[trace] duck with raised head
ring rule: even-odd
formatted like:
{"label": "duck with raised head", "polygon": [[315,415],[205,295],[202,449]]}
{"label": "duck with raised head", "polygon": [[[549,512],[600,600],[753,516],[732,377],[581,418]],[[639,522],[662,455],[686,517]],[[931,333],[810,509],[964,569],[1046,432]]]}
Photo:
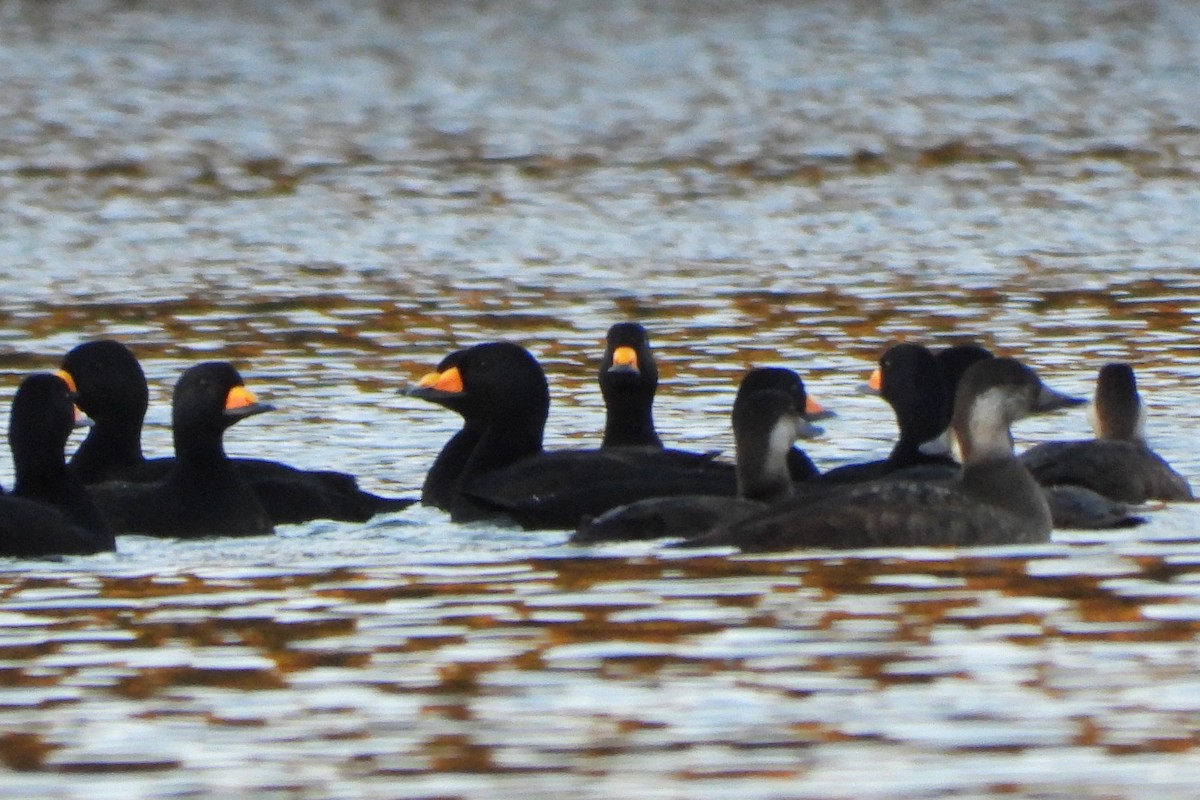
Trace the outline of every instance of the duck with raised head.
{"label": "duck with raised head", "polygon": [[1113,500],[1128,503],[1142,503],[1150,500],[1173,501],[1192,501],[1194,497],[1188,481],[1150,448],[1145,438],[1145,407],[1138,392],[1135,373],[1130,364],[1112,363],[1100,368],[1090,414],[1096,439],[1050,442],[1034,446],[1021,455],[1021,460],[1039,482],[1050,487],[1074,486],[1087,488]]}
{"label": "duck with raised head", "polygon": [[[606,336],[606,346],[599,373],[599,381],[606,408],[606,423],[601,447],[663,447],[653,420],[653,405],[659,374],[647,331],[640,323],[622,322],[611,326]],[[749,371],[739,386],[739,393],[771,388],[786,392],[795,392],[798,376],[790,369],[779,367],[760,367]],[[795,447],[789,456],[789,464],[794,480],[801,481],[817,475],[819,470],[802,450]],[[810,421],[832,417],[834,413],[826,409],[813,397],[805,394],[805,415]]]}
{"label": "duck with raised head", "polygon": [[[834,417],[836,413],[826,408],[811,396],[799,375],[793,369],[782,367],[757,367],[748,371],[740,382],[734,402],[735,409],[743,396],[762,391],[779,391],[791,396],[805,419],[809,423]],[[806,452],[797,446],[791,446],[787,454],[787,467],[793,483],[802,483],[815,477],[821,473]]]}
{"label": "duck with raised head", "polygon": [[[801,487],[803,491],[816,491],[829,482],[845,482],[891,478],[949,481],[955,480],[961,467],[951,456],[948,448],[929,447],[929,441],[941,436],[950,424],[954,396],[962,376],[972,364],[995,357],[990,351],[974,343],[958,344],[932,351],[918,344],[904,343],[888,348],[868,382],[869,388],[880,393],[896,413],[900,437],[887,459],[832,469],[812,484]],[[1046,490],[1055,528],[1104,529],[1133,526],[1145,522],[1128,507],[1082,487],[1061,486]]]}
{"label": "duck with raised head", "polygon": [[[99,340],[82,343],[69,352],[60,366],[78,388],[78,403],[95,424],[70,461],[73,468],[86,484],[117,480],[140,483],[162,479],[172,466],[173,458],[145,459],[141,444],[141,433],[149,396],[146,377],[135,355],[126,345],[114,340]],[[415,499],[383,497],[361,490],[352,474],[329,470],[301,470],[282,463],[264,459],[235,458],[235,467],[247,480],[275,524],[297,523],[315,519],[364,521],[378,513],[400,510],[414,503]]]}
{"label": "duck with raised head", "polygon": [[574,529],[583,516],[593,516],[617,505],[645,497],[686,493],[735,495],[736,481],[733,465],[717,461],[712,453],[694,453],[664,448],[622,447],[544,452],[542,442],[550,402],[548,386],[542,367],[525,348],[510,342],[489,342],[452,353],[406,394],[444,406],[463,416],[463,428],[446,443],[426,476],[421,502],[447,510],[455,520],[508,518],[529,529]]}
{"label": "duck with raised head", "polygon": [[926,453],[920,449],[922,444],[941,435],[950,422],[953,395],[946,394],[944,373],[936,357],[928,348],[916,343],[900,343],[887,349],[879,359],[879,364],[868,381],[869,389],[879,393],[894,411],[900,436],[887,458],[837,467],[826,471],[809,488],[817,489],[832,483],[846,483],[873,480],[910,468],[923,467],[922,477],[947,478],[957,473],[958,465],[948,455]]}
{"label": "duck with raised head", "polygon": [[600,368],[598,379],[606,409],[606,422],[601,447],[664,447],[653,421],[653,402],[657,388],[659,373],[645,328],[637,322],[624,322],[611,325],[606,336],[606,346]]}
{"label": "duck with raised head", "polygon": [[176,456],[163,479],[147,483],[111,482],[90,485],[89,490],[116,532],[182,538],[259,535],[273,533],[273,523],[255,493],[225,452],[223,438],[226,429],[243,419],[274,409],[259,401],[246,387],[238,371],[229,362],[205,362],[186,369],[175,385],[172,403],[172,430]]}
{"label": "duck with raised head", "polygon": [[698,545],[734,545],[748,552],[810,548],[848,548],[922,546],[970,546],[1043,542],[1049,538],[1053,523],[1044,492],[1014,455],[1010,425],[1028,414],[1049,411],[1084,402],[1045,387],[1032,369],[1010,358],[983,360],[967,370],[957,390],[950,430],[964,464],[960,476],[951,483],[883,479],[865,483],[829,487],[826,491],[777,504],[763,512],[685,544]]}
{"label": "duck with raised head", "polygon": [[65,447],[71,431],[82,418],[77,415],[71,386],[62,376],[39,372],[23,379],[13,399],[7,438],[13,455],[15,482],[12,494],[0,496],[0,556],[35,556],[96,553],[115,549],[115,539],[112,530],[82,483],[66,464]]}
{"label": "duck with raised head", "polygon": [[[744,518],[792,495],[794,479],[791,463],[794,454],[802,452],[792,446],[797,437],[809,438],[820,431],[805,417],[805,393],[802,380],[793,371],[774,368],[752,370],[744,377],[734,402],[731,416],[736,450],[737,496],[687,495],[648,498],[614,508],[580,525],[571,539],[574,544],[701,535],[716,526]],[[785,377],[784,373],[791,373],[785,389],[763,387],[779,386]]]}

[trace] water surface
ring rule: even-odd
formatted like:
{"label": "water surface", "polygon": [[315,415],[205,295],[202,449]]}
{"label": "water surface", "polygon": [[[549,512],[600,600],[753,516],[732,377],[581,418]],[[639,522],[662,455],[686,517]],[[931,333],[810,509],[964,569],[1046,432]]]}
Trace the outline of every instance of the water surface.
{"label": "water surface", "polygon": [[[52,368],[80,340],[113,335],[136,349],[152,382],[147,451],[167,451],[170,385],[187,363],[231,359],[273,411],[231,429],[228,450],[350,471],[380,493],[414,493],[457,418],[399,393],[453,348],[502,337],[528,345],[552,378],[549,446],[595,445],[604,421],[594,376],[609,323],[637,318],[649,327],[663,374],[655,416],[668,443],[729,451],[728,409],[738,377],[751,364],[793,365],[838,417],[807,451],[824,468],[887,452],[895,427],[886,405],[856,392],[885,346],[902,338],[940,344],[971,338],[1033,364],[1056,388],[1086,395],[1102,362],[1130,360],[1151,410],[1150,441],[1185,475],[1200,476],[1194,404],[1200,295],[1198,12],[1188,3],[1053,4],[1030,10],[999,3],[759,3],[333,3],[202,7],[69,1],[0,5],[0,403],[28,370]],[[573,549],[562,534],[454,524],[422,507],[357,525],[322,521],[243,541],[173,542],[127,537],[114,555],[0,565],[0,785],[11,797],[458,797],[835,798],[910,797],[1160,798],[1197,792],[1200,549],[1195,508],[1155,510],[1150,525],[1118,533],[1061,532],[1039,548],[732,557],[724,552],[679,555],[652,544]],[[1020,422],[1018,443],[1087,434],[1083,412]]]}

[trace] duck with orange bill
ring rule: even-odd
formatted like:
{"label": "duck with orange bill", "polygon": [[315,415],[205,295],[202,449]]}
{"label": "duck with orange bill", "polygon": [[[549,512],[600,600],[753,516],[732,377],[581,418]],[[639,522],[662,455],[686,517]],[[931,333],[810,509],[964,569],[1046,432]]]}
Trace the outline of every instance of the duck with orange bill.
{"label": "duck with orange bill", "polygon": [[[78,404],[96,422],[71,459],[71,466],[86,484],[118,480],[137,483],[163,480],[173,465],[173,457],[146,459],[141,446],[142,425],[148,406],[149,392],[145,375],[133,351],[116,340],[94,340],[77,345],[65,357],[60,368],[78,386]],[[316,519],[364,521],[379,513],[400,510],[415,502],[413,498],[383,497],[361,489],[354,476],[341,471],[300,469],[278,461],[259,458],[233,458],[234,467],[249,484],[274,524],[298,523]]]}
{"label": "duck with orange bill", "polygon": [[887,349],[880,358],[878,366],[869,378],[867,389],[879,394],[893,410],[900,435],[888,456],[884,459],[840,466],[826,471],[814,482],[814,487],[831,483],[849,483],[878,479],[906,469],[920,468],[931,477],[950,477],[957,473],[958,465],[949,456],[923,453],[920,448],[923,443],[939,436],[950,422],[952,398],[943,389],[943,371],[933,353],[921,344],[901,343]]}
{"label": "duck with orange bill", "polygon": [[463,417],[463,427],[443,447],[427,475],[421,502],[449,511],[455,520],[507,518],[529,529],[574,529],[582,519],[638,499],[689,493],[734,496],[737,486],[734,464],[716,459],[716,454],[651,447],[606,447],[594,450],[573,449],[547,452],[543,448],[543,435],[550,408],[549,386],[540,364],[526,349],[512,342],[491,342],[453,352],[406,394],[450,408]]}
{"label": "duck with orange bill", "polygon": [[172,431],[176,456],[164,478],[150,483],[110,482],[92,485],[90,491],[116,532],[183,538],[272,534],[274,525],[260,501],[225,453],[223,439],[226,429],[242,420],[274,409],[258,400],[246,386],[237,370],[227,362],[206,362],[187,369],[175,385],[172,404]]}
{"label": "duck with orange bill", "polygon": [[73,386],[61,375],[37,373],[23,379],[13,399],[8,430],[8,438],[13,458],[16,479],[12,494],[0,496],[0,555],[22,557],[95,553],[114,550],[115,540],[111,528],[81,482],[67,466],[64,447],[73,428],[87,423],[73,403]]}
{"label": "duck with orange bill", "polygon": [[653,420],[653,404],[658,384],[659,373],[646,329],[637,322],[623,322],[611,325],[606,336],[606,347],[601,364],[598,379],[606,409],[606,423],[601,447],[631,446],[664,447]]}

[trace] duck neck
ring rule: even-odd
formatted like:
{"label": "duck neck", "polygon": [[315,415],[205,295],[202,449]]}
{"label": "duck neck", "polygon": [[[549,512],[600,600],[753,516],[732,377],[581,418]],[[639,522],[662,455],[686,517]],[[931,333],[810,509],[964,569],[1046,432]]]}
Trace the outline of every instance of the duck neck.
{"label": "duck neck", "polygon": [[427,474],[422,489],[422,504],[448,510],[454,495],[454,489],[462,473],[469,463],[471,455],[481,440],[485,431],[483,426],[467,424],[444,445]]}
{"label": "duck neck", "polygon": [[223,446],[223,429],[214,430],[207,428],[191,428],[175,429],[174,436],[176,467],[189,470],[198,469],[206,470],[231,469],[231,464]]}
{"label": "duck neck", "polygon": [[20,497],[37,500],[56,505],[69,479],[69,473],[63,456],[54,457],[53,453],[27,453],[15,459],[17,463],[13,494]]}
{"label": "duck neck", "polygon": [[91,497],[83,482],[67,464],[63,456],[46,455],[39,459],[26,459],[18,466],[13,492],[16,496],[38,501],[55,507],[72,523],[91,533],[101,545],[111,550],[115,540],[112,529]]}
{"label": "duck neck", "polygon": [[890,465],[896,468],[923,463],[941,463],[950,459],[939,455],[931,456],[921,452],[920,447],[923,443],[936,439],[950,423],[950,414],[939,392],[935,397],[929,397],[928,393],[915,388],[903,398],[896,398],[893,404],[899,431],[899,438],[888,459]]}
{"label": "duck neck", "polygon": [[489,425],[484,430],[459,476],[459,485],[474,477],[506,467],[522,459],[542,452],[542,424],[533,425],[517,423],[512,425],[498,422]]}
{"label": "duck neck", "polygon": [[952,431],[960,460],[965,467],[973,463],[1007,459],[1014,460],[1014,445],[1011,433],[1009,416],[994,405],[1003,401],[999,394],[990,394],[981,398],[974,403],[969,413],[955,418]]}
{"label": "duck neck", "polygon": [[1089,406],[1088,417],[1097,439],[1121,440],[1145,444],[1145,408],[1136,396],[1122,403],[1110,400],[1103,408],[1096,402]]}
{"label": "duck neck", "polygon": [[99,482],[114,477],[118,471],[140,465],[145,461],[140,442],[140,425],[133,428],[109,422],[97,422],[71,459],[71,467],[85,483]]}
{"label": "duck neck", "polygon": [[736,462],[737,492],[739,497],[766,502],[776,502],[791,495],[793,488],[792,476],[789,468],[789,456],[795,436],[794,430],[781,421],[763,435],[745,436],[737,440]]}
{"label": "duck neck", "polygon": [[613,392],[606,398],[607,414],[602,447],[631,446],[645,446],[662,447],[662,443],[656,432],[653,416],[652,406],[653,394],[648,398],[640,394],[622,393]]}

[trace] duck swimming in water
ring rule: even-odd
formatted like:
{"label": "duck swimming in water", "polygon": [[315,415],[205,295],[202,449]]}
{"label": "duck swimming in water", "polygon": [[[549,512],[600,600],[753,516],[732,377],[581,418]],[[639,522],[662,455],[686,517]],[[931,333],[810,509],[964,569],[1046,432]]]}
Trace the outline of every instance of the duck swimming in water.
{"label": "duck swimming in water", "polygon": [[259,535],[273,533],[272,522],[255,493],[225,453],[223,442],[224,431],[239,421],[274,408],[259,401],[246,387],[236,369],[227,362],[206,362],[186,369],[175,385],[172,404],[172,429],[176,456],[163,479],[146,483],[112,482],[94,484],[88,488],[116,532],[188,538],[202,537]]}
{"label": "duck swimming in water", "polygon": [[764,368],[749,371],[743,380],[733,405],[732,418],[736,451],[737,496],[687,495],[648,498],[614,508],[582,524],[570,540],[576,544],[623,540],[694,536],[762,510],[792,495],[795,477],[790,463],[796,453],[804,454],[791,446],[797,437],[809,437],[819,432],[805,416],[806,396],[802,380],[791,370]]}
{"label": "duck swimming in water", "polygon": [[656,430],[653,418],[653,405],[659,374],[646,329],[635,321],[612,324],[606,335],[606,347],[601,364],[598,378],[606,409],[606,424],[601,447],[640,446],[661,448],[663,444]]}
{"label": "duck swimming in water", "polygon": [[937,358],[928,348],[916,343],[901,343],[888,348],[879,359],[879,365],[871,376],[867,386],[879,394],[894,411],[900,436],[886,459],[841,466],[826,471],[806,489],[817,489],[833,483],[847,483],[875,480],[900,471],[923,466],[922,477],[950,477],[957,473],[958,465],[948,455],[927,453],[921,450],[922,444],[941,435],[950,422],[953,394],[946,391],[946,378]]}
{"label": "duck swimming in water", "polygon": [[950,429],[963,460],[962,474],[951,483],[893,480],[883,480],[832,488],[792,499],[686,544],[691,545],[732,545],[748,552],[805,548],[854,548],[912,546],[970,546],[1043,542],[1049,538],[1053,522],[1044,492],[1014,455],[1010,425],[1025,416],[1085,402],[1050,390],[1029,367],[1007,357],[984,360],[969,368],[958,386]]}
{"label": "duck swimming in water", "polygon": [[[65,357],[61,366],[77,388],[78,403],[95,423],[71,459],[71,466],[87,485],[107,481],[148,482],[162,479],[172,467],[173,458],[145,459],[140,442],[149,396],[145,373],[131,349],[114,340],[96,340],[77,345]],[[275,524],[296,523],[317,519],[364,521],[380,512],[400,510],[414,503],[414,499],[381,497],[360,489],[353,475],[331,470],[301,470],[277,461],[237,457],[231,462],[247,481]]]}
{"label": "duck swimming in water", "polygon": [[1062,441],[1042,443],[1022,453],[1021,460],[1039,482],[1050,487],[1069,486],[1084,487],[1114,500],[1127,503],[1142,503],[1148,500],[1189,501],[1194,499],[1189,482],[1148,446],[1145,437],[1145,407],[1138,392],[1134,370],[1126,363],[1113,363],[1101,367],[1090,413],[1096,438],[1091,440]]}
{"label": "duck swimming in water", "polygon": [[407,395],[445,406],[463,416],[463,428],[446,443],[426,476],[421,502],[447,510],[456,521],[507,518],[528,529],[575,529],[581,519],[641,498],[688,493],[735,495],[736,479],[733,464],[717,461],[712,454],[653,447],[608,447],[592,450],[543,451],[542,439],[550,405],[547,381],[540,365],[525,348],[510,342],[490,342],[451,353]]}
{"label": "duck swimming in water", "polygon": [[82,483],[66,464],[65,447],[71,431],[77,424],[73,388],[63,376],[38,372],[23,379],[13,398],[8,431],[16,478],[12,494],[0,496],[0,556],[36,556],[96,553],[115,549],[113,531]]}

